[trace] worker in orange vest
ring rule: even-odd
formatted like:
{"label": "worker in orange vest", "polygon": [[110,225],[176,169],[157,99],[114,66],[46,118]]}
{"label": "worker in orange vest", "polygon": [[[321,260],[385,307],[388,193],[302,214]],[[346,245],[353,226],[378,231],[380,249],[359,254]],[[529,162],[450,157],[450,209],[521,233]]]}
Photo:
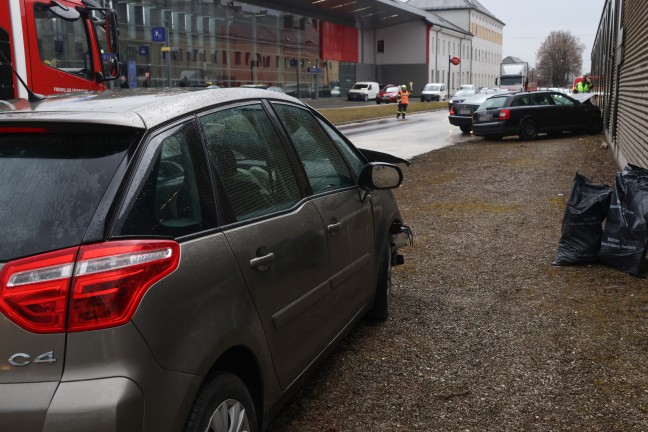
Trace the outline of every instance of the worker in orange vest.
{"label": "worker in orange vest", "polygon": [[402,114],[403,119],[405,119],[408,103],[409,105],[409,96],[410,94],[407,89],[406,85],[403,84],[400,89],[397,96],[398,106],[397,117],[396,115],[397,120]]}

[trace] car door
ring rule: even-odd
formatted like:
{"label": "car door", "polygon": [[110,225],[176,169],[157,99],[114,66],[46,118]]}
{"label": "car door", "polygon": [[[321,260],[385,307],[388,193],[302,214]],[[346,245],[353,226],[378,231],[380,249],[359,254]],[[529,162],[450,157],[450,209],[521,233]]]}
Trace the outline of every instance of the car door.
{"label": "car door", "polygon": [[533,105],[533,108],[528,110],[529,113],[538,124],[540,130],[543,131],[550,129],[560,128],[562,121],[559,117],[559,112],[548,93],[531,93],[531,101]]}
{"label": "car door", "polygon": [[279,382],[285,389],[323,351],[337,331],[330,319],[330,268],[327,247],[328,233],[324,231],[318,211],[312,202],[302,199],[302,193],[289,158],[275,128],[260,103],[252,103],[213,112],[199,118],[208,151],[209,158],[217,179],[219,214],[224,223],[223,231],[233,251],[262,323]]}
{"label": "car door", "polygon": [[555,109],[558,113],[556,117],[557,124],[561,130],[569,130],[580,127],[586,124],[586,120],[584,117],[584,111],[576,109],[577,103],[570,98],[560,93],[552,93],[551,97],[556,107]]}
{"label": "car door", "polygon": [[317,120],[308,110],[283,104],[274,104],[275,109],[286,128],[300,160],[310,185],[313,203],[319,213],[326,235],[332,275],[331,283],[334,312],[329,319],[334,320],[339,328],[349,323],[363,307],[374,292],[374,225],[370,199],[358,188],[353,174],[331,137]]}

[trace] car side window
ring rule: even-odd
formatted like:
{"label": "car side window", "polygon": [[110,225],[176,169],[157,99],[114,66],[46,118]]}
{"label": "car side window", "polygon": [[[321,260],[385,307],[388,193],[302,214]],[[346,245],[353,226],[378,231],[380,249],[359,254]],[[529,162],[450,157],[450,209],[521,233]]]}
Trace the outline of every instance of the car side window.
{"label": "car side window", "polygon": [[320,119],[318,119],[321,125],[331,138],[350,165],[352,170],[356,177],[359,176],[362,169],[367,163],[365,159],[353,148],[349,146],[343,137],[329,125]]}
{"label": "car side window", "polygon": [[199,120],[208,151],[210,163],[219,181],[219,194],[227,199],[218,202],[230,221],[241,221],[265,215],[290,208],[302,199],[296,177],[287,154],[276,131],[261,104],[257,103],[218,111],[202,116]]}
{"label": "car side window", "polygon": [[143,235],[176,237],[202,231],[216,226],[214,207],[208,169],[204,160],[204,155],[195,122],[189,122],[165,131],[154,137],[149,141],[115,225],[114,234],[118,236]]}
{"label": "car side window", "polygon": [[534,94],[533,97],[533,105],[541,106],[548,105],[552,105],[552,103],[546,94]]}
{"label": "car side window", "polygon": [[565,96],[561,94],[551,94],[551,97],[556,105],[561,106],[573,106],[575,105],[573,101]]}
{"label": "car side window", "polygon": [[523,95],[517,97],[512,105],[513,106],[526,106],[531,105],[529,95]]}
{"label": "car side window", "polygon": [[275,104],[274,106],[292,141],[299,157],[314,194],[352,186],[356,183],[350,173],[348,167],[336,146],[312,114],[307,110],[292,106],[281,104]]}

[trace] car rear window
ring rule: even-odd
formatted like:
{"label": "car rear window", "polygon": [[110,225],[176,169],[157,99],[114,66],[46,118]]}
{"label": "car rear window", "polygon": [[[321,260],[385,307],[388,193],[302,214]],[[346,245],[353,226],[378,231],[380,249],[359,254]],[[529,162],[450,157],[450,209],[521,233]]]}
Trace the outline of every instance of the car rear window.
{"label": "car rear window", "polygon": [[505,106],[506,105],[507,97],[491,97],[483,102],[481,106],[480,104],[479,110],[485,110],[490,109],[501,108]]}
{"label": "car rear window", "polygon": [[0,262],[20,257],[76,245],[80,243],[87,227],[99,203],[134,137],[128,134],[112,135],[20,133],[0,134]]}

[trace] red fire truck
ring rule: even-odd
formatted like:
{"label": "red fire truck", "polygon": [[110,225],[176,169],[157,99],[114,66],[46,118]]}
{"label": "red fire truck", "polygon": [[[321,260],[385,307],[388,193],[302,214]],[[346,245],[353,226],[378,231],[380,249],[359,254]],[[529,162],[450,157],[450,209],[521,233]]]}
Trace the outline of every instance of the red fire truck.
{"label": "red fire truck", "polygon": [[93,0],[0,0],[0,99],[27,98],[33,100],[41,95],[105,89],[105,82],[119,78],[119,61],[117,20],[115,11],[100,5]]}

